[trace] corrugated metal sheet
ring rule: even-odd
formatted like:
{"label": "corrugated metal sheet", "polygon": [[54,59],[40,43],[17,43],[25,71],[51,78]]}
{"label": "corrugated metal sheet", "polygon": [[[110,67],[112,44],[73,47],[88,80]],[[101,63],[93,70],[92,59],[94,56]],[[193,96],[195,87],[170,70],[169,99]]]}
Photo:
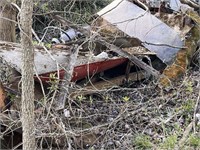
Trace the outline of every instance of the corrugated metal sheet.
{"label": "corrugated metal sheet", "polygon": [[171,28],[160,20],[151,14],[147,12],[131,2],[127,0],[116,0],[110,4],[100,11],[98,14],[100,16],[119,29],[131,37],[135,37],[139,39],[143,42],[144,42],[144,46],[151,51],[156,53],[159,58],[165,63],[169,65],[170,64],[172,63],[176,55],[180,48],[181,47],[183,46],[183,42],[180,37],[178,33]]}

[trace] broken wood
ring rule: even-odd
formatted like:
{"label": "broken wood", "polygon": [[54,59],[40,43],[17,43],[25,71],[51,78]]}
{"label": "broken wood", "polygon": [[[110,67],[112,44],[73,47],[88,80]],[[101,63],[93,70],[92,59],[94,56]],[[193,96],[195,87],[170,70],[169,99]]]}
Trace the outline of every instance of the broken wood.
{"label": "broken wood", "polygon": [[156,55],[156,53],[154,52],[152,52],[141,46],[136,46],[138,47],[132,47],[122,48],[122,50],[127,52],[128,53],[132,55]]}
{"label": "broken wood", "polygon": [[56,110],[60,110],[65,108],[64,107],[66,102],[67,97],[68,99],[69,91],[70,83],[73,73],[74,68],[76,63],[76,60],[78,55],[79,49],[78,45],[75,45],[71,50],[70,56],[68,60],[66,60],[66,64],[63,65],[65,72],[64,77],[62,82],[61,80],[60,88],[60,92],[58,98],[58,100],[56,101],[57,107],[56,105]]}
{"label": "broken wood", "polygon": [[140,60],[136,57],[135,56],[128,53],[129,52],[124,51],[118,47],[114,45],[107,42],[101,38],[100,41],[102,43],[108,48],[113,51],[115,52],[121,56],[127,58],[134,63],[134,64],[143,69],[148,73],[152,75],[157,78],[160,76],[160,73],[156,70],[142,61],[143,60]]}
{"label": "broken wood", "polygon": [[[95,89],[98,90],[98,89],[100,90],[105,89],[103,90],[110,88],[122,85],[124,82],[126,78],[126,75],[121,75],[121,76],[110,79],[107,81],[102,81],[97,83],[93,85],[87,86],[86,89],[90,90],[94,89],[93,90]],[[134,81],[138,81],[144,79],[146,77],[145,73],[146,75],[145,71],[137,71],[139,72],[134,72],[129,74],[129,76],[128,80],[133,82]]]}
{"label": "broken wood", "polygon": [[130,71],[132,66],[132,62],[128,61],[126,68],[125,75],[125,79],[127,83],[129,79],[129,77]]}
{"label": "broken wood", "polygon": [[[117,87],[123,84],[126,79],[126,75],[121,75],[121,76],[110,79],[107,82],[106,80],[95,83],[93,83],[93,85],[86,86],[86,87],[75,91],[71,93],[70,94],[70,98],[74,99],[79,95],[85,95],[97,93],[100,91],[115,87]],[[128,80],[133,82],[135,81],[139,81],[146,78],[147,76],[145,72],[146,71],[137,71],[139,72],[134,72],[129,74],[129,76]]]}

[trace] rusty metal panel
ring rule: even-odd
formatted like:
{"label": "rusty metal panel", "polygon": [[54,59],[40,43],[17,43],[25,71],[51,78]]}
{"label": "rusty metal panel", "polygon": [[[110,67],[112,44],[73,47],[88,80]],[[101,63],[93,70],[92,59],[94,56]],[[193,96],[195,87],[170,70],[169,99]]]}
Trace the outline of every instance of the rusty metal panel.
{"label": "rusty metal panel", "polygon": [[110,4],[103,9],[99,12],[98,11],[98,15],[131,37],[135,37],[141,40],[142,41],[144,46],[151,51],[156,53],[159,58],[165,63],[169,65],[170,64],[172,63],[176,55],[180,48],[181,47],[183,46],[183,42],[180,37],[178,33],[171,28],[160,20],[151,14],[147,12],[131,2],[127,0],[116,0]]}

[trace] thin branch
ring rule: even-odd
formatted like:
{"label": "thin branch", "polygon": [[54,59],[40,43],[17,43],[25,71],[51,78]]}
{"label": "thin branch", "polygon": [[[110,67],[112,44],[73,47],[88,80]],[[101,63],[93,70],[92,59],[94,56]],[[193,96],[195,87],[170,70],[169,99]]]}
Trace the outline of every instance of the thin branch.
{"label": "thin branch", "polygon": [[181,3],[186,4],[193,8],[198,9],[200,8],[200,5],[197,3],[193,1],[189,0],[180,0]]}
{"label": "thin branch", "polygon": [[196,102],[194,110],[193,119],[192,123],[193,121],[193,130],[195,134],[196,132],[196,124],[195,126],[196,122],[196,117],[197,109],[199,104],[200,98],[200,89],[198,95]]}

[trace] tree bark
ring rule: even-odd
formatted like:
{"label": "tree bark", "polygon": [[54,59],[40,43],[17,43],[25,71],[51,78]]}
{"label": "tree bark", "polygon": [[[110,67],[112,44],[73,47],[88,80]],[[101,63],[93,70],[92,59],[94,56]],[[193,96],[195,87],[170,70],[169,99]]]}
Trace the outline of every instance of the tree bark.
{"label": "tree bark", "polygon": [[15,27],[16,15],[16,11],[7,0],[1,0],[0,3],[0,40],[4,41],[15,42]]}
{"label": "tree bark", "polygon": [[22,59],[23,59],[22,66],[22,118],[23,138],[23,149],[26,150],[32,150],[36,149],[35,138],[34,111],[34,80],[33,76],[34,72],[34,49],[32,43],[32,35],[31,31],[32,27],[32,21],[33,5],[33,1],[31,0],[22,0],[21,11],[20,15],[21,31],[21,42],[23,50],[23,54]]}

